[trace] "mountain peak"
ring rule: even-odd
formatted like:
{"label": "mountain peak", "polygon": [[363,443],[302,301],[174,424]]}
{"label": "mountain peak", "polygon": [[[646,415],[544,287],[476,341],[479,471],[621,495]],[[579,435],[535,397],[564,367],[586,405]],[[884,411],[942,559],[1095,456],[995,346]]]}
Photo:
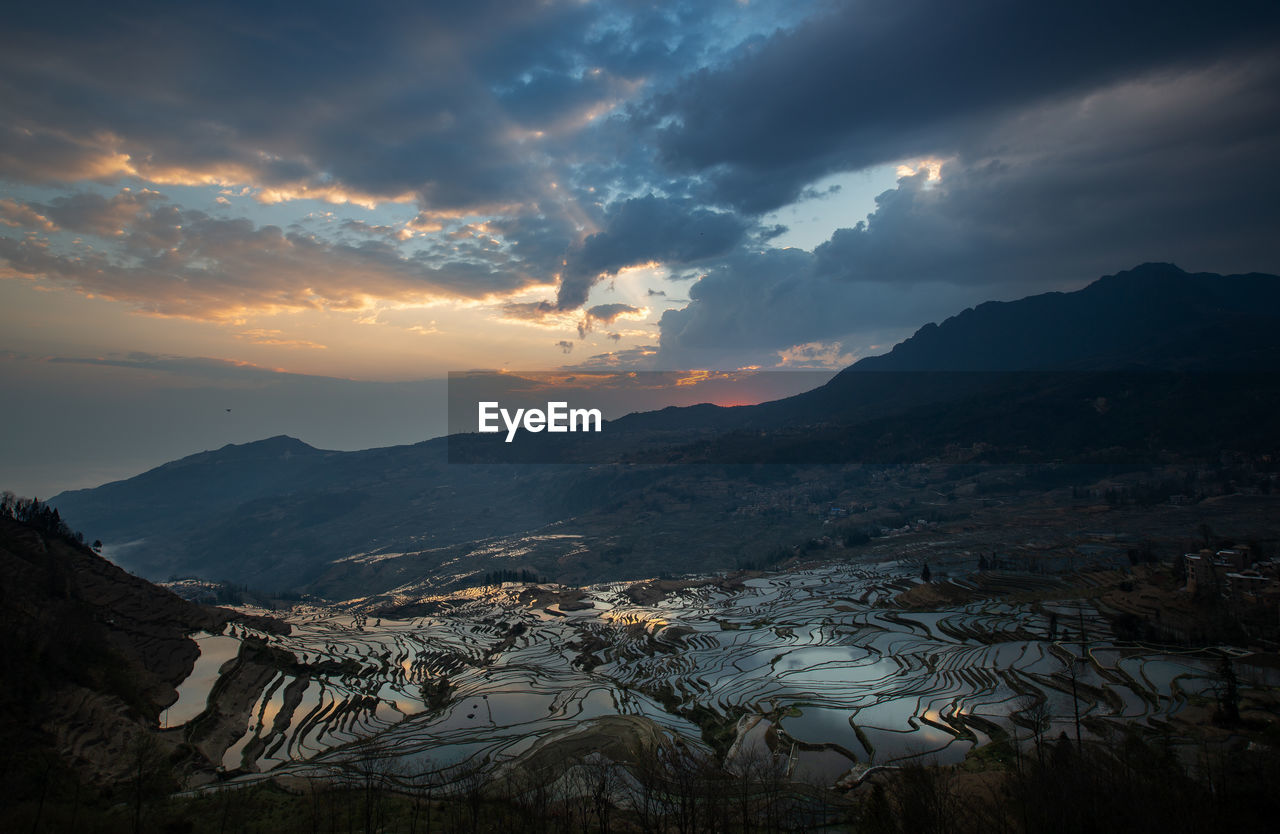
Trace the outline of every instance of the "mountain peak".
{"label": "mountain peak", "polygon": [[1179,352],[1195,351],[1198,358],[1233,368],[1231,355],[1200,355],[1215,343],[1203,335],[1216,332],[1272,332],[1280,323],[1280,277],[1256,273],[1226,276],[1210,273],[1188,273],[1172,263],[1149,262],[1097,280],[1073,292],[1048,292],[1008,302],[986,302],[936,324],[927,324],[886,354],[861,360],[851,368],[861,371],[999,371],[1114,366],[1135,361],[1156,365],[1183,364]]}
{"label": "mountain peak", "polygon": [[301,440],[284,434],[256,441],[240,444],[227,444],[216,451],[221,452],[232,450],[252,451],[256,453],[265,453],[269,454],[278,452],[313,453],[320,451]]}
{"label": "mountain peak", "polygon": [[1128,270],[1124,270],[1113,275],[1104,276],[1097,281],[1104,281],[1118,279],[1122,279],[1126,277],[1143,277],[1155,275],[1189,275],[1175,264],[1167,262],[1145,262]]}

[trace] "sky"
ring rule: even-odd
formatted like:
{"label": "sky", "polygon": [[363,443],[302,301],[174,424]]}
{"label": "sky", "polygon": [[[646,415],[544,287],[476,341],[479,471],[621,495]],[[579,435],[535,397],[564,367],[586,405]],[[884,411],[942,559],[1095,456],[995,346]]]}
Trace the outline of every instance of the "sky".
{"label": "sky", "polygon": [[546,2],[69,3],[8,9],[0,35],[0,232],[0,487],[31,495],[94,485],[203,449],[287,433],[324,448],[361,448],[422,440],[444,431],[443,377],[461,370],[837,369],[979,302],[1075,288],[1146,261],[1170,261],[1190,271],[1279,272],[1280,10],[1274,2],[876,2]]}

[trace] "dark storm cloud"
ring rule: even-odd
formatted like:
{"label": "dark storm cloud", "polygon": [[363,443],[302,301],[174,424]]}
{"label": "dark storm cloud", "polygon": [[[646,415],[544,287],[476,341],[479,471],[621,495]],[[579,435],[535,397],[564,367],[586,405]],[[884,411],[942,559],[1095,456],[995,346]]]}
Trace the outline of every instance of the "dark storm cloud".
{"label": "dark storm cloud", "polygon": [[147,211],[149,205],[162,198],[158,192],[146,190],[138,191],[124,190],[110,198],[96,193],[84,192],[56,197],[47,204],[34,204],[31,209],[41,212],[60,227],[75,232],[111,236],[122,233],[126,227],[133,225],[140,215]]}
{"label": "dark storm cloud", "polygon": [[[0,132],[0,179],[24,183],[115,182],[134,177],[159,185],[249,185],[263,202],[308,198],[365,204],[388,200],[413,200],[433,220],[488,214],[520,267],[550,281],[584,231],[604,221],[604,205],[657,186],[669,195],[687,191],[690,184],[652,175],[651,152],[608,112],[640,95],[666,88],[698,64],[713,62],[734,43],[724,30],[772,28],[772,19],[804,8],[764,2],[745,9],[728,0],[648,6],[628,3],[566,3],[477,3],[267,4],[62,3],[56,15],[25,8],[12,10],[0,31],[0,106],[7,115]],[[636,250],[621,227],[576,254],[582,268],[613,272]],[[684,208],[711,240],[702,252],[729,245],[710,213]],[[409,236],[393,227],[351,223],[343,231],[399,243]],[[575,297],[594,277],[576,273],[563,297]],[[698,249],[668,239],[667,252],[700,256]]]}
{"label": "dark storm cloud", "polygon": [[654,261],[675,265],[700,260],[725,253],[741,240],[749,224],[736,214],[705,209],[687,200],[675,200],[650,195],[627,200],[610,209],[605,230],[590,236],[578,247],[570,251],[560,287],[557,303],[561,309],[575,309],[583,304],[592,285],[603,275],[615,274],[621,269]]}
{"label": "dark storm cloud", "polygon": [[[358,308],[372,298],[484,297],[562,278],[556,300],[509,305],[506,317],[566,324],[602,276],[653,261],[694,279],[689,306],[663,317],[663,351],[721,344],[773,349],[835,337],[881,321],[908,322],[941,304],[1083,281],[1150,259],[1213,270],[1272,269],[1277,139],[1275,44],[1280,6],[1253,1],[1213,7],[1187,2],[856,2],[820,6],[758,3],[494,3],[480,4],[60,4],[56,15],[34,7],[14,8],[0,31],[0,179],[30,183],[138,178],[151,183],[252,185],[259,199],[410,200],[422,213],[404,227],[350,219],[333,239],[241,220],[220,220],[159,200],[146,190],[0,201],[0,223],[40,233],[22,240],[0,237],[9,275],[38,277],[166,314],[227,318],[249,309]],[[883,196],[869,221],[838,231],[812,254],[770,250],[785,228],[761,223],[762,213],[815,193],[823,175],[925,156],[947,160],[940,183],[912,176]],[[74,255],[60,246],[55,228],[115,241]]]}
{"label": "dark storm cloud", "polygon": [[970,149],[942,165],[936,182],[925,171],[901,178],[897,187],[878,196],[876,210],[863,222],[837,231],[813,252],[737,253],[691,286],[689,307],[666,312],[661,322],[664,359],[687,362],[690,351],[732,346],[780,349],[816,339],[841,339],[873,327],[907,326],[942,317],[989,298],[1012,298],[1049,289],[1068,289],[1146,261],[1172,261],[1187,269],[1221,272],[1280,271],[1280,253],[1273,230],[1280,226],[1280,212],[1272,196],[1280,187],[1280,115],[1272,103],[1280,85],[1280,59],[1246,56],[1198,71],[1137,78],[993,119],[969,140]]}
{"label": "dark storm cloud", "polygon": [[[1145,97],[1147,130],[1127,124],[1123,115],[1093,120],[1114,130],[1101,142],[1084,137],[1055,146],[1050,138],[1019,137],[1003,156],[951,162],[942,167],[941,182],[929,183],[925,172],[901,179],[898,187],[878,197],[877,210],[864,222],[835,232],[830,240],[814,249],[816,272],[845,280],[898,283],[941,281],[980,288],[1041,287],[1083,282],[1119,268],[1161,258],[1224,272],[1280,267],[1270,233],[1280,219],[1270,197],[1280,185],[1280,166],[1261,160],[1267,146],[1280,147],[1280,125],[1255,122],[1256,134],[1247,142],[1241,134],[1198,141],[1187,132],[1164,133],[1154,116],[1153,91],[1148,87],[1116,98]],[[1188,97],[1195,85],[1183,83],[1177,94]],[[1186,98],[1169,101],[1181,109]]]}
{"label": "dark storm cloud", "polygon": [[531,22],[544,22],[544,15],[521,4],[434,4],[309,4],[255,4],[238,9],[206,4],[96,4],[61,8],[63,15],[15,13],[6,23],[0,62],[9,128],[0,138],[0,174],[18,180],[68,180],[134,171],[161,182],[213,180],[251,183],[260,187],[331,193],[334,189],[385,197],[413,194],[437,209],[528,199],[538,191],[509,137],[511,123],[481,77],[468,66],[469,52],[486,49],[495,31],[515,38]]}
{"label": "dark storm cloud", "polygon": [[[442,208],[519,193],[525,181],[502,138],[501,113],[474,105],[483,88],[476,79],[457,74],[433,41],[430,21],[419,14],[377,15],[350,7],[346,14],[316,7],[254,11],[253,22],[228,11],[190,4],[149,10],[94,3],[67,15],[82,25],[69,29],[53,17],[7,26],[3,52],[4,100],[12,128],[0,136],[0,175],[23,181],[105,178],[130,173],[165,183],[232,182],[296,192],[333,193],[334,189],[385,197],[417,193]],[[415,34],[422,40],[416,49],[407,49]],[[459,153],[460,142],[473,152]]]}
{"label": "dark storm cloud", "polygon": [[538,213],[534,212],[523,212],[518,214],[492,219],[487,225],[509,242],[512,255],[520,259],[530,271],[549,278],[561,269],[566,251],[578,235],[573,223],[563,212]]}
{"label": "dark storm cloud", "polygon": [[288,196],[415,197],[426,207],[445,211],[535,201],[545,194],[546,167],[566,163],[571,146],[522,137],[519,129],[551,126],[618,102],[646,73],[648,84],[687,70],[709,53],[714,18],[732,3],[647,8],[622,4],[416,3],[377,2],[366,4],[264,4],[66,3],[54,15],[31,8],[11,10],[0,33],[0,97],[8,123],[0,133],[0,177],[29,182],[110,179],[133,172],[158,183],[244,182]]}
{"label": "dark storm cloud", "polygon": [[906,0],[897,3],[842,3],[829,14],[746,50],[730,65],[700,72],[645,111],[651,125],[667,120],[657,133],[663,159],[675,169],[707,175],[710,199],[752,211],[770,210],[794,200],[808,183],[831,171],[854,170],[919,154],[949,154],[964,150],[968,133],[984,121],[1053,99],[1072,96],[1130,77],[1209,64],[1229,54],[1275,47],[1280,9],[1274,2],[1242,2],[1212,7],[1199,2],[1112,2],[1026,3],[1019,0],[978,0],[961,4]]}

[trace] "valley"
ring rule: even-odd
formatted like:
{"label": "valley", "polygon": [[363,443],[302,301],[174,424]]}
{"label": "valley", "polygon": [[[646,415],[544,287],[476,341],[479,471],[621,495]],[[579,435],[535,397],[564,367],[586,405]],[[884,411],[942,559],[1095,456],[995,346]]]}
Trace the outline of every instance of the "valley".
{"label": "valley", "polygon": [[[918,585],[919,559],[823,565],[795,571],[657,583],[615,583],[572,589],[514,583],[419,600],[415,616],[377,616],[359,604],[340,610],[296,609],[287,615],[289,635],[268,635],[232,626],[242,657],[268,650],[283,661],[250,710],[241,734],[222,754],[222,769],[236,782],[265,778],[342,778],[362,768],[372,752],[402,779],[458,780],[466,773],[517,770],[533,756],[562,756],[565,766],[585,749],[599,749],[617,719],[643,723],[652,732],[700,749],[728,764],[755,744],[768,751],[789,774],[821,785],[856,784],[869,768],[921,761],[955,765],[993,739],[1074,736],[1076,707],[1085,739],[1106,739],[1126,726],[1183,736],[1191,752],[1199,739],[1180,719],[1213,700],[1220,660],[1212,650],[1175,650],[1118,639],[1092,600],[1071,597],[1071,591],[1121,582],[1120,571],[1095,571],[1052,577],[1008,575],[1007,585],[1044,601],[1022,604],[995,599],[932,610],[905,609],[900,595]],[[1247,652],[1232,651],[1241,680],[1265,689],[1280,685],[1280,675]],[[199,735],[200,718],[165,731]],[[195,679],[180,697],[218,684]]]}
{"label": "valley", "polygon": [[1280,704],[1280,459],[1276,456],[1275,277],[1209,275],[1149,263],[1080,290],[970,308],[796,396],[749,406],[700,405],[629,414],[579,444],[463,435],[359,452],[324,451],[288,435],[191,454],[128,479],[38,502],[6,494],[3,552],[15,584],[0,599],[17,659],[3,703],[14,739],[3,773],[19,804],[10,819],[35,830],[77,819],[86,793],[105,830],[143,830],[144,820],[185,830],[431,830],[682,831],[724,830],[1051,831],[1065,814],[1084,832],[1140,809],[1147,829],[1200,830],[1226,814],[1248,826],[1269,813],[1268,774],[1280,772],[1275,715]]}

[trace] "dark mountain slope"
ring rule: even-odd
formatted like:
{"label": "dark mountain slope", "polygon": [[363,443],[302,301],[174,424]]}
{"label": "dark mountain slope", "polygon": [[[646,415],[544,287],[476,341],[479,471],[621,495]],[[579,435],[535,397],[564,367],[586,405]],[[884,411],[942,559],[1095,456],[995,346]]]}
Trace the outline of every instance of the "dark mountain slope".
{"label": "dark mountain slope", "polygon": [[[991,462],[1181,460],[1239,443],[1249,450],[1271,443],[1280,396],[1274,373],[1280,364],[1280,277],[1188,274],[1168,264],[1148,264],[1095,282],[1079,291],[984,304],[918,332],[884,356],[863,359],[815,391],[757,406],[673,408],[623,417],[598,437],[530,435],[536,442],[490,445],[498,461],[523,460],[547,464],[451,465],[449,454],[482,438],[439,440],[408,446],[352,452],[324,452],[285,437],[193,455],[126,481],[61,495],[55,504],[93,536],[123,547],[110,552],[124,564],[157,579],[176,573],[231,579],[265,590],[303,589],[337,569],[358,584],[383,557],[412,553],[393,581],[409,583],[429,574],[444,585],[495,567],[495,539],[540,531],[565,543],[586,529],[608,532],[633,523],[637,507],[665,506],[656,489],[704,520],[685,526],[680,548],[647,537],[647,565],[675,571],[716,564],[752,545],[767,529],[717,522],[752,490],[724,487],[740,477],[730,466],[716,485],[679,484],[649,469],[582,468],[562,463],[657,462],[779,463],[884,462],[953,459]],[[574,573],[575,552],[608,548],[586,541],[554,552],[538,567],[551,577],[585,581],[606,575]],[[638,553],[606,569],[638,565]],[[698,491],[724,496],[712,507]]]}
{"label": "dark mountain slope", "polygon": [[[128,749],[156,730],[161,712],[177,698],[175,687],[191,672],[200,651],[188,635],[201,630],[217,633],[232,619],[250,621],[257,627],[275,630],[284,626],[261,618],[246,618],[231,611],[196,605],[122,570],[84,546],[7,517],[0,517],[0,634],[7,652],[0,674],[0,745],[4,758],[0,781],[19,793],[32,772],[56,766],[70,768],[87,781],[106,784],[128,777]],[[179,758],[198,759],[191,750],[174,753]]]}
{"label": "dark mountain slope", "polygon": [[[965,311],[937,325],[927,325],[886,354],[861,360],[846,371],[998,371],[1075,369],[1110,370],[1131,368],[1138,364],[1167,370],[1193,360],[1224,370],[1239,369],[1239,345],[1207,343],[1194,334],[1206,332],[1257,331],[1260,325],[1280,322],[1280,278],[1261,274],[1223,276],[1210,273],[1187,273],[1170,264],[1150,263],[1098,280],[1076,292],[1042,294],[1011,302],[988,302]],[[1280,347],[1273,339],[1270,345],[1273,355]]]}
{"label": "dark mountain slope", "polygon": [[109,483],[93,489],[67,491],[58,496],[57,503],[64,514],[75,518],[82,529],[102,531],[94,534],[121,544],[121,529],[115,525],[118,519],[130,518],[129,529],[139,533],[122,540],[147,536],[153,520],[163,520],[162,529],[180,529],[198,524],[210,515],[228,512],[249,501],[277,494],[314,476],[325,464],[332,465],[342,453],[321,451],[293,438],[280,436],[244,445],[228,445],[216,451],[201,452],[163,465],[130,479]]}
{"label": "dark mountain slope", "polygon": [[92,536],[108,543],[106,554],[127,568],[160,581],[174,575],[234,580],[267,591],[301,588],[337,557],[450,545],[539,527],[565,516],[558,490],[547,486],[558,470],[532,467],[449,466],[444,438],[412,445],[351,452],[320,451],[292,438],[275,438],[196,454],[118,483],[61,494],[53,502]]}
{"label": "dark mountain slope", "polygon": [[1050,292],[1009,302],[987,302],[936,324],[929,323],[885,354],[859,360],[825,385],[794,397],[755,406],[723,408],[708,405],[628,415],[615,423],[621,430],[637,431],[764,429],[838,422],[844,424],[884,418],[904,411],[967,397],[1010,383],[994,375],[1023,371],[1180,371],[1231,372],[1280,371],[1280,277],[1256,273],[1225,276],[1209,273],[1188,273],[1171,264],[1150,263],[1098,280],[1073,293]]}

